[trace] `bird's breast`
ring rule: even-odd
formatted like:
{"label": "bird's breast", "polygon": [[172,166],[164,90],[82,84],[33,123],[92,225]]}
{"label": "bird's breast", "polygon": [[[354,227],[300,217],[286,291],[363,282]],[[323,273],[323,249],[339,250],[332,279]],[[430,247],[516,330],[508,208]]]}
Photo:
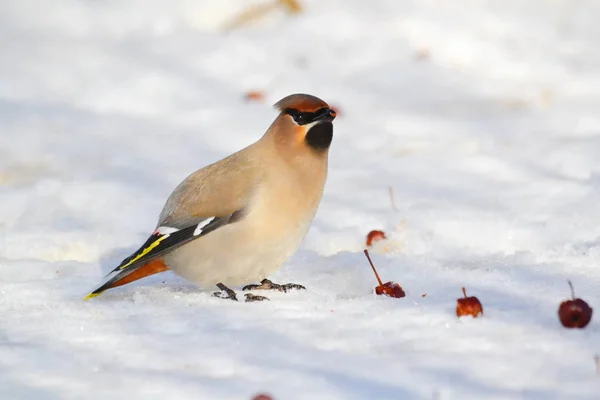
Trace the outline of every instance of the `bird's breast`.
{"label": "bird's breast", "polygon": [[247,215],[247,223],[264,241],[277,242],[297,236],[300,236],[300,241],[307,232],[316,211],[316,204],[308,199],[298,199],[290,192],[270,193],[266,192],[255,199]]}

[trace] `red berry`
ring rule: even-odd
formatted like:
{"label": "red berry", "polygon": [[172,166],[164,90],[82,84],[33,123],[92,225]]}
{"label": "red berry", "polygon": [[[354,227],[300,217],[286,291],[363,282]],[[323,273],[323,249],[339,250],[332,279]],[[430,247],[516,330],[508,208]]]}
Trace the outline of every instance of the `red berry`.
{"label": "red berry", "polygon": [[375,293],[378,295],[386,295],[390,297],[398,298],[402,298],[406,296],[406,294],[402,288],[398,283],[390,281],[385,283],[382,285],[378,285],[375,289]]}
{"label": "red berry", "polygon": [[406,295],[403,289],[398,283],[391,281],[384,283],[383,284],[380,278],[369,255],[368,250],[365,249],[364,252],[372,268],[377,280],[379,284],[375,289],[375,293],[378,295],[386,295],[390,297],[399,298],[405,297]]}
{"label": "red berry", "polygon": [[567,328],[583,328],[587,326],[591,320],[592,316],[593,310],[585,301],[579,298],[575,298],[573,287],[570,281],[567,281],[571,288],[572,299],[563,301],[559,307],[558,314],[562,325]]}
{"label": "red berry", "polygon": [[385,233],[383,231],[379,230],[373,230],[368,233],[366,241],[366,245],[369,247],[373,244],[371,243],[381,240],[386,239]]}
{"label": "red berry", "polygon": [[475,318],[483,314],[483,308],[481,303],[477,297],[467,297],[466,293],[466,289],[463,287],[462,289],[464,297],[457,299],[456,313],[458,317],[471,315]]}

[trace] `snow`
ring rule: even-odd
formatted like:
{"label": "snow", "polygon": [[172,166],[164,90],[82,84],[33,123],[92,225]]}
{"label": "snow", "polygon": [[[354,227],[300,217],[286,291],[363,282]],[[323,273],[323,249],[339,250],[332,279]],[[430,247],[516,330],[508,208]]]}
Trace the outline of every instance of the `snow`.
{"label": "snow", "polygon": [[[262,391],[280,399],[598,399],[600,387],[594,356],[600,352],[600,327],[594,318],[585,330],[565,330],[557,319],[558,304],[569,297],[567,278],[573,281],[577,295],[600,309],[600,116],[599,4],[593,1],[415,1],[301,0],[306,12],[293,17],[279,11],[246,27],[226,32],[220,28],[248,5],[262,1],[136,1],[27,0],[0,2],[0,398],[5,399],[248,399]],[[326,191],[315,221],[299,252],[271,279],[304,284],[308,291],[269,294],[269,303],[238,303],[217,299],[170,273],[132,283],[84,303],[83,296],[103,282],[103,276],[147,238],[169,193],[189,173],[255,141],[276,115],[270,105],[295,91],[317,95],[338,108]],[[383,280],[397,280],[408,293],[405,299],[381,298],[371,292],[377,283],[362,252],[366,235],[370,229],[385,229],[390,240],[376,243],[371,254]],[[484,303],[484,318],[456,318],[454,308],[462,286]],[[246,102],[243,94],[252,89],[266,92],[267,102]],[[393,187],[397,211],[390,204],[388,187]]]}

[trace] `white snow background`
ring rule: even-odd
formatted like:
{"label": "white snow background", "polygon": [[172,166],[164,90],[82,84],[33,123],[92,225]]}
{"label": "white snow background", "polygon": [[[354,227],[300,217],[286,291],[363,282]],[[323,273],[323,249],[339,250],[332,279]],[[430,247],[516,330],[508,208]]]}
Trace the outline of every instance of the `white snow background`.
{"label": "white snow background", "polygon": [[[584,330],[567,330],[558,323],[557,305],[570,296],[567,279],[572,280],[577,294],[600,312],[600,4],[592,0],[501,1],[301,0],[306,12],[294,16],[278,11],[246,27],[224,33],[222,26],[256,0],[158,1],[8,0],[0,2],[0,399],[248,399],[262,391],[278,399],[599,399],[600,381],[593,355],[600,353],[599,316]],[[335,124],[328,182],[320,208],[301,250],[271,279],[306,284],[308,291],[269,294],[270,303],[237,303],[213,298],[169,272],[109,291],[86,303],[82,299],[113,267],[147,238],[169,193],[186,175],[259,139],[276,115],[271,105],[292,92],[312,93],[342,110]],[[408,293],[405,299],[374,296],[376,281],[362,252],[368,230],[385,229],[390,240],[376,245],[371,254],[384,280],[397,280]],[[457,319],[454,308],[462,286],[484,303],[485,317]],[[266,92],[266,103],[245,101],[244,93],[256,89]],[[391,208],[387,187],[393,187],[397,210]]]}

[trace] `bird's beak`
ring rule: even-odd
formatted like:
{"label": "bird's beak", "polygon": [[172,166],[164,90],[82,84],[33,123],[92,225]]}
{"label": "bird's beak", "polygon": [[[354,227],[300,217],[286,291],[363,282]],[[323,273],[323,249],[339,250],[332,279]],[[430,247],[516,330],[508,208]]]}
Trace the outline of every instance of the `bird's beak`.
{"label": "bird's beak", "polygon": [[336,112],[332,109],[327,108],[319,115],[315,118],[315,123],[316,121],[323,122],[329,122],[333,121],[336,117]]}

